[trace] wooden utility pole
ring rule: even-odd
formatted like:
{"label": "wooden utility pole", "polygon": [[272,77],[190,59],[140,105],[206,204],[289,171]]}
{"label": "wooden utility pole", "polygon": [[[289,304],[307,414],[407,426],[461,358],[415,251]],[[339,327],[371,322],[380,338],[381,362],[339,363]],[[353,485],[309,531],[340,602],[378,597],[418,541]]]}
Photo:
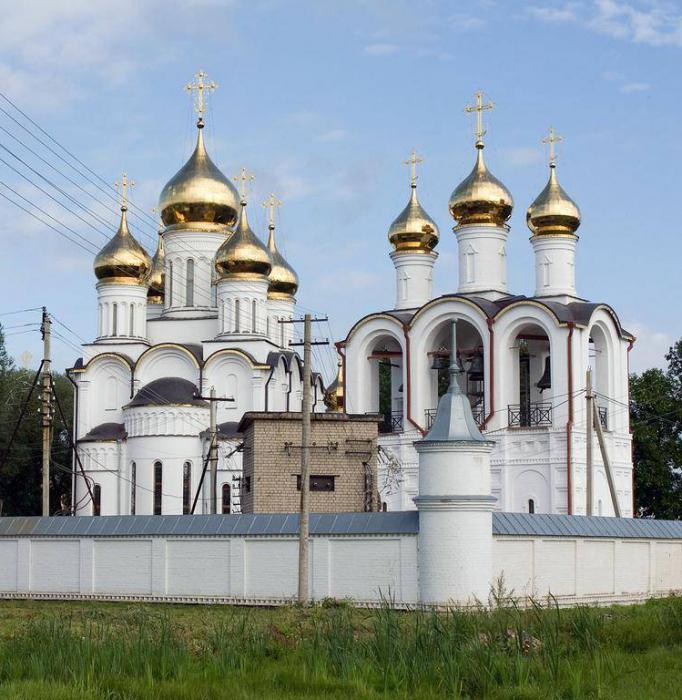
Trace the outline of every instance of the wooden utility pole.
{"label": "wooden utility pole", "polygon": [[586,515],[590,516],[593,515],[593,410],[592,375],[591,368],[586,371]]}
{"label": "wooden utility pole", "polygon": [[621,513],[616,490],[614,477],[612,472],[611,465],[608,455],[605,442],[602,428],[597,408],[593,401],[593,422],[596,430],[602,458],[606,474],[614,511],[615,517],[621,517]]}
{"label": "wooden utility pole", "polygon": [[311,416],[311,330],[312,322],[310,313],[304,315],[304,342],[302,410],[301,472],[299,552],[298,599],[300,604],[307,604],[309,600],[308,574],[309,568],[309,457]]}
{"label": "wooden utility pole", "polygon": [[210,481],[210,514],[217,514],[217,479],[218,457],[217,430],[217,401],[215,388],[211,386],[210,395],[210,441],[209,452],[210,472],[211,476]]}
{"label": "wooden utility pole", "polygon": [[50,495],[49,491],[50,481],[50,465],[52,430],[52,404],[51,400],[52,386],[50,351],[50,332],[51,322],[45,306],[42,308],[42,315],[41,332],[43,340],[43,350],[41,408],[42,436],[42,516],[50,516]]}
{"label": "wooden utility pole", "polygon": [[308,581],[309,577],[309,517],[310,513],[309,494],[310,470],[309,466],[311,415],[312,406],[311,395],[311,353],[313,345],[329,345],[328,339],[321,341],[312,341],[312,322],[327,322],[327,318],[313,318],[309,313],[304,315],[303,319],[282,319],[280,323],[304,322],[304,337],[303,342],[289,342],[290,347],[303,345],[304,350],[303,365],[302,408],[301,471],[299,545],[298,589],[298,602],[303,605],[308,604],[310,597]]}

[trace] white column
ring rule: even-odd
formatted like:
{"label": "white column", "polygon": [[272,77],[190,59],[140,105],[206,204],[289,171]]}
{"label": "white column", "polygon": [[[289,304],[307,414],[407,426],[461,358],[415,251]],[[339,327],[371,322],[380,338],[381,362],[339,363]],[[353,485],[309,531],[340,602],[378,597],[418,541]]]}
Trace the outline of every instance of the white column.
{"label": "white column", "polygon": [[437,252],[422,252],[394,251],[389,254],[396,270],[396,309],[411,308],[419,308],[432,298],[432,274],[434,263],[438,256]]}
{"label": "white column", "polygon": [[509,230],[507,226],[479,225],[460,226],[455,229],[458,243],[459,275],[458,293],[483,293],[482,295],[494,299],[507,294],[506,251],[506,244]]}
{"label": "white column", "polygon": [[576,297],[575,278],[575,253],[578,237],[574,235],[565,235],[549,234],[532,236],[531,241],[535,255],[535,272],[536,282],[535,297]]}

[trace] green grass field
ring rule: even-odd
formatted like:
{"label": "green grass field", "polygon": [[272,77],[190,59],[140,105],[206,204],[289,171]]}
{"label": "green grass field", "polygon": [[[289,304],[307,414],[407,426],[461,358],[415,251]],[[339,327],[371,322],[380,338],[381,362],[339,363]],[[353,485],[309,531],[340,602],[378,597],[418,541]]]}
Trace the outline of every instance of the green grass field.
{"label": "green grass field", "polygon": [[509,607],[495,610],[440,613],[358,609],[330,602],[307,610],[295,607],[264,609],[238,607],[8,601],[0,602],[0,697],[36,700],[240,698],[466,698],[524,699],[567,698],[669,699],[682,698],[682,599],[669,598],[629,607],[556,609],[551,602],[525,610]]}

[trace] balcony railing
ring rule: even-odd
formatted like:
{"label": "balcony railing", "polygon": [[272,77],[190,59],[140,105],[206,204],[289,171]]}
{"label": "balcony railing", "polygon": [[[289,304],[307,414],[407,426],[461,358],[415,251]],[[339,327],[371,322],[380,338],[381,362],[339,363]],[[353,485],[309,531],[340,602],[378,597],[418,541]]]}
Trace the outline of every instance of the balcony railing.
{"label": "balcony railing", "polygon": [[[485,420],[484,406],[482,404],[472,407],[473,416],[478,426],[481,427]],[[430,430],[435,420],[437,409],[425,409],[425,426],[427,430]]]}
{"label": "balcony railing", "polygon": [[534,427],[551,426],[552,422],[552,403],[532,403],[525,405],[518,404],[512,405],[508,405],[508,427]]}
{"label": "balcony railing", "polygon": [[379,434],[385,434],[398,433],[403,432],[403,412],[391,412],[383,415],[383,419],[381,423],[379,423]]}

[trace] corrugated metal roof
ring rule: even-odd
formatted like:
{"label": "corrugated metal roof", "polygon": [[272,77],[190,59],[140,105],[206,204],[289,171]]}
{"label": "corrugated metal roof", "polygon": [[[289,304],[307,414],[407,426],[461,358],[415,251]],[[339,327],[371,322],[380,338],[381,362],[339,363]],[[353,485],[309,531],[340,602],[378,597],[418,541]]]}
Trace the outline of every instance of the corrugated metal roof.
{"label": "corrugated metal roof", "polygon": [[510,536],[518,535],[527,536],[576,537],[628,538],[682,539],[682,521],[676,521],[607,517],[600,517],[494,512],[493,517],[493,535]]}
{"label": "corrugated metal roof", "polygon": [[[166,536],[217,536],[244,535],[255,536],[296,535],[298,531],[298,514],[274,514],[188,515],[148,516],[58,517],[0,517],[0,537],[104,537],[161,535]],[[514,536],[682,539],[682,521],[668,521],[660,520],[494,512],[493,517],[493,535]],[[310,530],[312,535],[338,535],[417,534],[419,528],[418,511],[381,513],[313,513],[310,517]]]}
{"label": "corrugated metal roof", "polygon": [[[298,531],[298,514],[234,514],[228,515],[109,516],[93,517],[0,517],[0,537],[105,537],[162,535],[166,536],[181,535],[201,536],[230,535],[296,535]],[[314,514],[310,515],[310,531],[312,535],[375,534],[416,534],[418,530],[418,512]]]}

